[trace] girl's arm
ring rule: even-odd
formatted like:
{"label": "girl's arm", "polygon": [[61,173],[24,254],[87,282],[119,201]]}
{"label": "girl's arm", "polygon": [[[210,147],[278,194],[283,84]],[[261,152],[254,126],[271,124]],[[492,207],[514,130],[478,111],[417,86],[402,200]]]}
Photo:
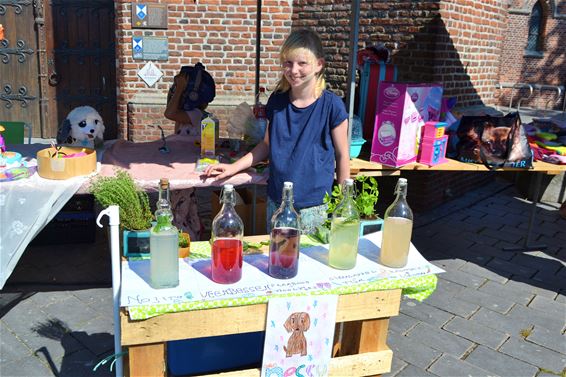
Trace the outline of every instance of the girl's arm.
{"label": "girl's arm", "polygon": [[204,172],[204,175],[210,176],[216,175],[215,179],[216,181],[233,176],[237,173],[265,160],[269,155],[269,132],[266,128],[266,132],[263,140],[258,143],[251,151],[235,162],[231,164],[217,164],[208,166]]}
{"label": "girl's arm", "polygon": [[[187,76],[183,73],[179,73],[174,77],[175,91],[172,96],[170,100],[168,101],[166,109],[164,113],[165,117],[181,124],[192,124],[190,118],[184,110],[180,109],[180,103],[184,92],[188,83]],[[177,124],[176,126],[176,132],[177,130]]]}
{"label": "girl's arm", "polygon": [[335,150],[336,168],[336,176],[337,182],[341,185],[345,179],[350,178],[350,160],[348,140],[347,131],[348,133],[348,121],[347,119],[331,130],[331,134]]}

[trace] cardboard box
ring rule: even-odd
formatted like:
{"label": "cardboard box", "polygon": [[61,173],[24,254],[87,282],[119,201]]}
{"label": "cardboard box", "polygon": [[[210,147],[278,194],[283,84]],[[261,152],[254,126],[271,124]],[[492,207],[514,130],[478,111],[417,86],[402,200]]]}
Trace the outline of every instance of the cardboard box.
{"label": "cardboard box", "polygon": [[388,82],[382,82],[379,88],[378,99],[370,161],[397,167],[416,161],[421,128],[425,122],[439,120],[442,95],[442,86],[438,84],[415,84]]}
{"label": "cardboard box", "polygon": [[[253,212],[253,190],[250,188],[236,188],[237,198],[237,203],[235,207],[236,211],[244,223],[244,235],[261,235],[266,234],[266,198],[258,195],[256,197],[256,205],[255,214]],[[211,203],[212,221],[216,215],[217,215],[221,208],[220,197],[220,191],[213,191],[211,195]],[[252,218],[255,215],[255,232],[252,232]]]}

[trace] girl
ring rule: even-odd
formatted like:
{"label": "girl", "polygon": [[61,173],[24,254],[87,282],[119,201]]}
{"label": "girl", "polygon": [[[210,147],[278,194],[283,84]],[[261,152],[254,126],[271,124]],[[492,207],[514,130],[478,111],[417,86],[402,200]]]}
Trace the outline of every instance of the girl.
{"label": "girl", "polygon": [[324,69],[325,63],[321,40],[316,33],[310,30],[298,30],[291,33],[282,46],[280,56],[282,67],[282,76],[267,104],[267,116],[269,123],[263,140],[249,153],[233,164],[220,164],[209,166],[205,172],[206,176],[217,175],[216,180],[227,178],[264,160],[269,157],[268,205],[267,218],[269,231],[271,215],[279,206],[282,194],[283,182],[290,181],[294,183],[294,206],[300,212],[303,233],[312,233],[318,225],[322,224],[327,218],[326,209],[323,199],[326,192],[331,193],[335,168],[338,183],[349,177],[349,148],[347,140],[348,115],[341,99],[325,89]]}

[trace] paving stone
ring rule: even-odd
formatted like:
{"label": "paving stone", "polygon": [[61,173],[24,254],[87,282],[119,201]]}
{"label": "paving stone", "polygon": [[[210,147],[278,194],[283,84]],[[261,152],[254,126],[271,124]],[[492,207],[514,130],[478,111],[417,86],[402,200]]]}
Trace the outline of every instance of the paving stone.
{"label": "paving stone", "polygon": [[533,281],[532,279],[520,278],[515,278],[506,282],[505,285],[506,286],[513,289],[520,289],[526,292],[535,294],[541,296],[547,297],[552,299],[556,297],[557,295],[554,288],[550,286],[546,286],[539,282]]}
{"label": "paving stone", "polygon": [[508,335],[502,332],[490,328],[475,321],[467,320],[459,317],[455,317],[442,328],[456,335],[469,340],[475,343],[487,346],[493,349],[497,349],[508,337]]}
{"label": "paving stone", "polygon": [[496,247],[487,245],[480,244],[476,244],[468,250],[485,257],[488,257],[485,263],[475,263],[481,265],[485,265],[494,257],[505,260],[511,260],[516,253],[510,252],[504,252],[500,247]]}
{"label": "paving stone", "polygon": [[510,262],[516,264],[536,269],[537,270],[543,270],[548,273],[553,274],[560,270],[563,266],[563,263],[551,256],[550,256],[543,252],[536,251],[534,252],[530,252],[518,253],[512,258]]}
{"label": "paving stone", "polygon": [[552,315],[558,318],[564,318],[566,315],[566,304],[560,303],[548,298],[540,296],[535,296],[528,306],[530,308],[543,311],[548,314]]}
{"label": "paving stone", "polygon": [[71,295],[66,300],[55,303],[45,308],[44,311],[53,317],[65,322],[71,329],[76,329],[81,327],[81,325],[87,322],[92,318],[98,316],[96,312],[76,297]]}
{"label": "paving stone", "polygon": [[457,269],[466,263],[466,261],[458,258],[443,258],[441,259],[429,260],[431,263],[445,270]]}
{"label": "paving stone", "polygon": [[503,229],[503,228],[496,230],[495,230],[488,228],[484,228],[479,234],[483,236],[487,236],[492,237],[496,239],[506,241],[512,243],[516,243],[522,240],[524,238],[523,237],[515,233],[508,232]]}
{"label": "paving stone", "polygon": [[[43,376],[47,376],[58,375],[50,370],[47,365],[43,363],[40,359],[34,356],[30,356],[32,357],[27,357],[22,360],[15,361],[4,363],[0,366],[0,374],[3,376],[18,377]],[[59,374],[61,376],[65,375]]]}
{"label": "paving stone", "polygon": [[521,305],[515,305],[510,311],[507,316],[513,319],[527,321],[533,325],[537,325],[550,330],[562,332],[566,324],[566,319],[564,315],[558,316],[542,311],[528,307],[525,307]]}
{"label": "paving stone", "polygon": [[438,351],[432,348],[427,345],[408,338],[390,330],[387,343],[397,357],[402,360],[408,363],[423,369],[427,369],[428,366],[442,354]]}
{"label": "paving stone", "polygon": [[527,329],[531,329],[533,325],[528,319],[522,318],[513,318],[481,307],[477,312],[473,314],[470,320],[480,323],[485,326],[498,331],[502,331],[509,335],[516,336],[520,335],[521,330]]}
{"label": "paving stone", "polygon": [[493,271],[493,269],[488,268],[484,267],[471,263],[466,263],[464,266],[460,267],[459,271],[463,271],[468,273],[474,275],[498,282],[504,284],[511,276],[511,274],[506,272],[500,271]]}
{"label": "paving stone", "polygon": [[566,356],[529,342],[517,337],[512,337],[498,350],[501,352],[541,368],[557,371],[561,371],[566,364]]}
{"label": "paving stone", "polygon": [[72,295],[76,297],[81,301],[85,303],[90,307],[96,311],[98,311],[106,315],[108,313],[113,314],[113,305],[112,288],[100,288],[98,289],[92,289],[80,290],[71,292]]}
{"label": "paving stone", "polygon": [[502,213],[507,214],[511,213],[512,214],[519,215],[523,214],[524,210],[523,206],[517,205],[513,203],[506,205],[497,202],[492,204],[491,204],[490,208],[499,209]]}
{"label": "paving stone", "polygon": [[566,335],[555,331],[550,330],[540,326],[535,326],[532,331],[526,339],[531,342],[541,346],[543,346],[552,350],[566,355]]}
{"label": "paving stone", "polygon": [[421,368],[416,367],[412,365],[409,364],[397,374],[396,373],[395,377],[433,377],[438,375],[436,375],[428,372]]}
{"label": "paving stone", "polygon": [[49,319],[48,315],[40,309],[36,307],[35,303],[28,299],[19,302],[18,305],[10,309],[2,318],[2,320],[9,329],[20,336],[24,336],[32,333],[32,327],[36,324]]}
{"label": "paving stone", "polygon": [[499,239],[483,234],[472,234],[468,233],[461,236],[468,241],[472,241],[476,244],[482,245],[493,246],[499,242]]}
{"label": "paving stone", "polygon": [[500,284],[496,282],[492,281],[488,281],[478,289],[481,292],[498,297],[508,299],[526,306],[533,298],[534,294],[526,292],[522,289],[517,288],[511,285],[505,284]]}
{"label": "paving stone", "polygon": [[389,328],[403,335],[409,330],[415,326],[420,321],[403,313],[399,313],[399,315],[390,318],[389,323]]}
{"label": "paving stone", "polygon": [[460,296],[463,301],[470,302],[494,311],[504,314],[508,312],[513,306],[514,302],[508,299],[500,297],[495,297],[489,294],[484,293],[474,289],[468,288],[461,292],[461,296]]}
{"label": "paving stone", "polygon": [[539,271],[535,268],[522,266],[517,264],[502,260],[498,258],[494,258],[488,262],[487,267],[494,270],[501,271],[505,271],[509,273],[509,274],[523,276],[528,278],[533,276]]}
{"label": "paving stone", "polygon": [[28,300],[32,303],[36,305],[40,308],[45,308],[51,305],[68,299],[70,295],[68,291],[55,291],[53,292],[37,292]]}
{"label": "paving stone", "polygon": [[438,308],[450,313],[457,315],[461,317],[468,318],[476,311],[480,308],[478,305],[467,302],[458,298],[460,294],[456,294],[456,296],[447,293],[441,290],[434,293],[425,300],[427,304]]}
{"label": "paving stone", "polygon": [[404,299],[401,303],[400,313],[401,312],[411,317],[430,324],[439,328],[453,317],[453,315],[442,310],[436,308],[425,303],[426,302],[421,303],[415,300]]}
{"label": "paving stone", "polygon": [[99,359],[87,350],[81,350],[65,357],[60,367],[60,376],[67,376],[85,377],[90,376],[113,376],[114,374],[105,366],[98,368],[96,372],[91,371],[101,359]]}
{"label": "paving stone", "polygon": [[113,350],[114,345],[113,326],[112,322],[105,318],[100,317],[82,326],[80,330],[74,331],[70,335],[82,345],[90,350],[93,354],[98,356]]}
{"label": "paving stone", "polygon": [[515,358],[480,345],[469,354],[466,358],[467,362],[482,368],[494,374],[496,374],[502,377],[532,377],[536,376],[539,369],[537,367]]}
{"label": "paving stone", "polygon": [[31,351],[23,342],[2,323],[0,321],[0,365],[10,362],[20,360],[30,356]]}
{"label": "paving stone", "polygon": [[455,335],[449,332],[432,326],[425,323],[420,323],[410,330],[407,336],[410,339],[427,345],[440,351],[454,355],[461,358],[473,345],[473,343],[465,339]]}
{"label": "paving stone", "polygon": [[480,377],[493,376],[485,370],[471,364],[465,361],[460,360],[449,354],[445,354],[436,360],[428,370],[431,372],[440,376],[455,376]]}
{"label": "paving stone", "polygon": [[49,355],[52,360],[59,360],[68,354],[78,351],[84,347],[69,334],[71,333],[60,333],[60,331],[51,327],[47,326],[44,331],[39,331],[39,333],[34,333],[27,335],[23,338],[24,343],[35,352],[39,352],[40,351]]}
{"label": "paving stone", "polygon": [[475,245],[468,248],[456,247],[453,246],[446,249],[446,254],[456,258],[462,259],[470,263],[473,263],[477,265],[486,265],[493,257],[485,254],[477,249],[482,249],[483,251],[484,245]]}
{"label": "paving stone", "polygon": [[393,356],[392,360],[392,364],[390,370],[390,372],[382,375],[384,377],[394,377],[404,368],[408,365],[407,363],[394,356]]}
{"label": "paving stone", "polygon": [[439,280],[445,280],[462,285],[466,287],[475,288],[479,287],[487,281],[487,279],[476,275],[470,274],[460,270],[448,270],[444,273],[438,275]]}

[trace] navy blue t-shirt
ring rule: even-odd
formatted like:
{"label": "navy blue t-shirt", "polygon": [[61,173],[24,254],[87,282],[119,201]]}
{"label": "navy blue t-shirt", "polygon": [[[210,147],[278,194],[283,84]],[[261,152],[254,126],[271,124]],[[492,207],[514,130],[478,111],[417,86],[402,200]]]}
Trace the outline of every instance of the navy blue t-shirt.
{"label": "navy blue t-shirt", "polygon": [[319,98],[312,104],[305,108],[299,108],[291,104],[289,97],[289,92],[276,92],[271,95],[266,106],[268,120],[270,149],[269,155],[270,173],[267,192],[271,200],[277,203],[281,203],[282,188],[285,181],[293,182],[294,202],[296,210],[322,204],[325,193],[331,192],[335,168],[335,152],[330,131],[348,118],[344,103],[337,95],[325,90]]}

